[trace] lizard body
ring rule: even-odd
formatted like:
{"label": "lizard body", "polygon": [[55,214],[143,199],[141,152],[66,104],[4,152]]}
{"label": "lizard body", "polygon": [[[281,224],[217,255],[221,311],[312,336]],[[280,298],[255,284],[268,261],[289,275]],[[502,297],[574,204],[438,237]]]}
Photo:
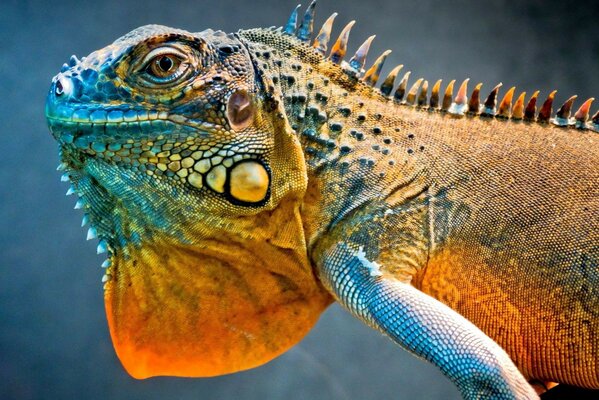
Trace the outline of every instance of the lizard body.
{"label": "lizard body", "polygon": [[257,366],[279,355],[302,338],[333,299],[407,349],[439,366],[467,398],[535,398],[524,378],[599,389],[598,219],[597,115],[589,120],[589,100],[570,118],[571,100],[550,122],[553,93],[536,114],[534,100],[525,107],[522,96],[512,104],[512,89],[496,109],[498,88],[480,105],[479,85],[468,99],[466,81],[453,99],[452,82],[444,95],[421,80],[408,91],[406,76],[395,86],[396,67],[378,90],[376,86],[385,54],[367,71],[363,71],[368,40],[349,62],[343,62],[350,24],[325,58],[332,19],[328,19],[312,46],[313,3],[297,28],[297,8],[284,29],[252,29],[232,34],[210,31],[192,33],[154,25],[140,28],[82,60],[73,59],[53,81],[46,108],[50,129],[60,144],[64,169],[91,221],[90,236],[100,236],[99,251],[108,251],[105,297],[110,330],[118,354],[126,369],[136,378],[157,375],[212,376]]}

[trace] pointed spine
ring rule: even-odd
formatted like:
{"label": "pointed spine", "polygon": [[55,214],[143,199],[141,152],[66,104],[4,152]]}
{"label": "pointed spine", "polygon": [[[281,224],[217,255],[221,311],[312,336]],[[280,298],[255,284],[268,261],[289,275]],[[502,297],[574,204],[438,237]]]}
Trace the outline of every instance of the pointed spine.
{"label": "pointed spine", "polygon": [[448,111],[451,106],[453,94],[453,90],[455,82],[455,80],[452,80],[448,85],[445,92],[441,107],[442,111]]}
{"label": "pointed spine", "polygon": [[313,46],[317,52],[324,56],[328,48],[328,43],[330,38],[332,27],[334,20],[338,14],[335,12],[326,20],[317,36],[314,41]]}
{"label": "pointed spine", "polygon": [[468,112],[472,114],[478,114],[480,111],[480,90],[483,84],[482,83],[478,83],[475,87],[470,98],[468,106]]}
{"label": "pointed spine", "polygon": [[356,71],[361,74],[365,71],[363,70],[368,52],[371,44],[376,35],[372,35],[361,45],[349,62],[350,67]]}
{"label": "pointed spine", "polygon": [[482,115],[489,116],[494,116],[496,113],[496,106],[497,98],[499,90],[503,83],[499,83],[491,92],[485,101],[483,109]]}
{"label": "pointed spine", "polygon": [[524,120],[531,121],[535,121],[536,117],[536,113],[537,109],[536,104],[539,93],[538,89],[533,94],[531,98],[530,98],[525,110],[524,116]]}
{"label": "pointed spine", "polygon": [[347,49],[347,45],[351,29],[356,22],[352,20],[346,25],[340,34],[339,37],[333,46],[329,57],[334,64],[340,64],[344,57],[346,53]]}
{"label": "pointed spine", "polygon": [[576,127],[579,128],[584,128],[589,118],[589,116],[590,108],[594,100],[594,98],[590,98],[584,102],[576,112],[574,117],[576,121]]}
{"label": "pointed spine", "polygon": [[438,109],[439,105],[439,93],[442,81],[440,78],[439,80],[437,80],[432,89],[429,104],[429,108],[432,109]]}
{"label": "pointed spine", "polygon": [[301,41],[306,42],[310,42],[313,31],[314,13],[315,12],[316,0],[313,0],[308,7],[306,11],[303,19],[298,31],[297,36]]}
{"label": "pointed spine", "polygon": [[411,71],[407,71],[404,75],[399,85],[394,94],[394,100],[398,102],[402,102],[407,86],[407,84]]}
{"label": "pointed spine", "polygon": [[[368,85],[373,86],[377,83],[380,76],[380,73],[382,69],[387,57],[391,52],[391,50],[387,50],[381,54],[370,68],[366,72],[362,80]],[[393,88],[391,87],[389,91]],[[388,75],[391,76],[391,73]],[[400,68],[404,66],[400,66]],[[399,69],[395,72],[399,71]],[[381,89],[382,92],[382,86]]]}
{"label": "pointed spine", "polygon": [[299,9],[301,6],[301,4],[298,4],[294,10],[292,12],[284,28],[284,33],[288,34],[289,35],[295,35],[295,34],[297,27],[298,13]]}
{"label": "pointed spine", "polygon": [[566,126],[570,125],[571,110],[574,102],[578,95],[574,95],[569,98],[560,108],[556,114],[556,116],[553,122],[557,125],[562,126]]}
{"label": "pointed spine", "polygon": [[[393,89],[396,77],[399,72],[403,67],[403,65],[398,65],[391,71],[382,84],[380,90],[383,95],[388,96],[390,95]],[[368,77],[369,73],[374,67],[377,64],[378,60],[366,73],[364,79],[364,83],[371,84],[368,82],[374,82],[370,85],[372,86],[376,84],[376,80]],[[382,54],[385,55],[385,53]],[[382,69],[382,63],[381,66]],[[377,77],[378,80],[378,74]]]}
{"label": "pointed spine", "polygon": [[417,100],[417,105],[420,107],[425,107],[427,102],[429,81],[425,80],[424,81],[421,88],[420,93]]}
{"label": "pointed spine", "polygon": [[406,103],[410,105],[414,105],[416,100],[416,96],[421,85],[423,80],[423,78],[419,78],[412,86],[409,91],[406,98]]}
{"label": "pointed spine", "polygon": [[540,109],[538,116],[537,121],[540,122],[544,123],[549,121],[551,117],[553,110],[552,106],[557,90],[555,90],[550,93]]}
{"label": "pointed spine", "polygon": [[524,104],[526,93],[527,92],[522,92],[517,99],[512,109],[512,118],[518,120],[519,120],[523,119],[524,115]]}
{"label": "pointed spine", "polygon": [[512,105],[513,95],[515,91],[516,87],[511,87],[506,93],[500,104],[499,109],[497,116],[505,118],[510,118],[512,109]]}
{"label": "pointed spine", "polygon": [[467,86],[470,78],[466,78],[460,86],[460,87],[454,101],[450,107],[449,112],[455,115],[463,115],[467,109],[467,104],[468,100],[467,93]]}
{"label": "pointed spine", "polygon": [[592,125],[594,125],[590,128],[596,132],[599,132],[599,111],[597,111],[594,115],[591,120]]}

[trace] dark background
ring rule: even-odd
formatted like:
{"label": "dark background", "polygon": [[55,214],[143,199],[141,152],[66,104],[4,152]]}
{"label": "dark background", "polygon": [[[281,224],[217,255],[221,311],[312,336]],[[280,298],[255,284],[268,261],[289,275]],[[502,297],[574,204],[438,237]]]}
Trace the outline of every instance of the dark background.
{"label": "dark background", "polygon": [[[205,379],[156,378],[139,382],[126,375],[113,352],[105,321],[101,284],[101,257],[95,255],[95,242],[85,242],[85,230],[79,228],[82,212],[71,210],[76,199],[63,196],[68,186],[60,183],[56,147],[47,130],[44,117],[44,100],[51,79],[72,53],[82,56],[107,44],[140,24],[159,23],[194,31],[213,28],[231,31],[243,28],[284,24],[295,1],[196,0],[183,2],[150,0],[137,4],[133,1],[57,2],[1,0],[0,7],[0,201],[0,399],[8,399],[350,399],[458,399],[456,389],[435,368],[407,354],[378,333],[367,328],[336,305],[330,308],[306,339],[282,357],[258,369],[219,378]],[[394,49],[385,71],[400,62],[413,72],[412,77],[423,76],[431,81],[470,78],[485,83],[485,95],[496,82],[504,82],[504,90],[515,84],[529,93],[538,88],[544,96],[553,88],[558,88],[558,103],[575,93],[584,98],[599,94],[599,8],[589,2],[541,1],[412,1],[322,0],[317,9],[317,28],[332,11],[339,11],[335,32],[351,19],[358,19],[350,40],[350,50],[356,48],[368,35],[377,33],[370,61],[386,48]]]}

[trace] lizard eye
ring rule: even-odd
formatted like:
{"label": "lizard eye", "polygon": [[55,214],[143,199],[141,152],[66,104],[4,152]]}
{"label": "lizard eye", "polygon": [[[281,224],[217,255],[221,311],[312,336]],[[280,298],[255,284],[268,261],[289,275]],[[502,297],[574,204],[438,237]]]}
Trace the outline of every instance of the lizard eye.
{"label": "lizard eye", "polygon": [[177,82],[184,78],[191,69],[190,64],[185,54],[174,48],[170,47],[165,47],[156,49],[148,54],[145,58],[142,69],[143,73],[143,78],[151,84],[168,84]]}

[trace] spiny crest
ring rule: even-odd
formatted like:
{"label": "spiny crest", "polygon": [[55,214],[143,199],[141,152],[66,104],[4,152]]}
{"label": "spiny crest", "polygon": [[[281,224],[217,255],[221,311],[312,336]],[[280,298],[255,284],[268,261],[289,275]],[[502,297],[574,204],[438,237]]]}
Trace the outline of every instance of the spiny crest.
{"label": "spiny crest", "polygon": [[[520,93],[514,104],[513,100],[516,88],[511,86],[497,106],[501,84],[496,85],[482,104],[480,94],[482,83],[476,85],[470,96],[468,96],[468,78],[462,82],[455,97],[453,95],[455,80],[450,81],[441,97],[441,80],[436,81],[429,93],[429,82],[420,77],[408,90],[408,82],[411,72],[405,73],[394,91],[396,79],[403,65],[397,65],[384,79],[379,89],[382,95],[398,103],[435,111],[445,112],[458,117],[463,115],[490,117],[544,123],[552,123],[559,126],[573,126],[580,129],[587,129],[599,132],[599,111],[590,118],[590,108],[595,98],[587,99],[571,117],[573,106],[577,96],[571,96],[558,110],[552,119],[553,107],[556,91],[550,93],[537,112],[537,102],[539,91],[535,91],[525,106],[526,92]],[[374,35],[369,37],[358,49],[349,62],[343,61],[346,55],[350,32],[355,22],[351,21],[343,29],[331,49],[328,58],[334,63],[339,65],[348,75],[358,78],[365,84],[372,87],[377,85],[384,63],[391,50],[387,50],[377,58],[370,68],[365,69],[366,60]],[[293,10],[283,31],[308,44],[312,40],[316,0],[313,0],[308,7],[298,28],[299,5]],[[333,13],[325,22],[312,43],[312,47],[325,58],[333,25],[337,13]]]}

